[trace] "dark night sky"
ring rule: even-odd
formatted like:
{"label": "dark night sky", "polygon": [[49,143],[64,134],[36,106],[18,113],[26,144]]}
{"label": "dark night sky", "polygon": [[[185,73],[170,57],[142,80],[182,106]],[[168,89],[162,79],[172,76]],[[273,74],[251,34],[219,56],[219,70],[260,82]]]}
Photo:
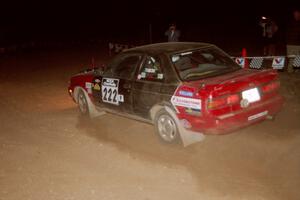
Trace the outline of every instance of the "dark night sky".
{"label": "dark night sky", "polygon": [[11,41],[45,39],[90,38],[144,40],[148,38],[148,31],[149,23],[152,23],[154,41],[160,41],[164,39],[163,33],[170,22],[175,21],[182,32],[184,40],[208,40],[214,42],[219,42],[219,40],[228,40],[228,42],[234,38],[246,38],[252,34],[259,34],[258,20],[261,15],[268,15],[273,17],[283,27],[289,16],[290,12],[294,5],[299,4],[295,1],[220,1],[213,0],[209,1],[182,1],[178,2],[172,1],[115,1],[108,3],[99,0],[91,2],[74,0],[61,2],[57,1],[33,1],[11,2],[1,5],[0,15],[1,41],[7,40]]}

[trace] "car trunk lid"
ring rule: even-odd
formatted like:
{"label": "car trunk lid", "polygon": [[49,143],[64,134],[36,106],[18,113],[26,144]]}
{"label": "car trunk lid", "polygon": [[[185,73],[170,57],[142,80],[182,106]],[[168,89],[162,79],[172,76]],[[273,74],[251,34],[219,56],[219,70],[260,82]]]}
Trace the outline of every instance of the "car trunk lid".
{"label": "car trunk lid", "polygon": [[279,82],[277,79],[278,75],[276,71],[271,69],[265,70],[260,70],[242,69],[234,72],[218,76],[200,80],[188,82],[185,82],[184,84],[194,88],[200,88],[199,93],[202,98],[206,99],[206,101],[202,101],[202,107],[207,109],[211,114],[216,115],[221,115],[226,114],[240,110],[246,108],[251,109],[251,107],[255,105],[266,101],[270,99],[276,95],[279,87]]}

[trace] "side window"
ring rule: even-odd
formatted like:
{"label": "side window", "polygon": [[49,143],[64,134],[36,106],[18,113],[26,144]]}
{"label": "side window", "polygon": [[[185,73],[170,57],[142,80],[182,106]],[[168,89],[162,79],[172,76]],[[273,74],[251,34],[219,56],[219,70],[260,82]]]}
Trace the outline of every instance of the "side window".
{"label": "side window", "polygon": [[159,58],[157,57],[147,56],[145,61],[142,67],[140,68],[137,79],[139,80],[156,81],[162,81],[164,78],[164,76],[161,69],[161,62]]}
{"label": "side window", "polygon": [[122,78],[129,79],[133,76],[135,70],[141,59],[141,56],[135,55],[126,55],[120,57],[112,63],[112,75],[118,77]]}

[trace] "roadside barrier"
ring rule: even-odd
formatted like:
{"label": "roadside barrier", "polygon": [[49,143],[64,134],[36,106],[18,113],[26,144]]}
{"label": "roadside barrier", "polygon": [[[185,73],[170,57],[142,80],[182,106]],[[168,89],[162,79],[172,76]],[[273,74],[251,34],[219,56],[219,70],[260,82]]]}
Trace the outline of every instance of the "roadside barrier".
{"label": "roadside barrier", "polygon": [[[277,56],[259,56],[251,57],[247,56],[247,52],[246,48],[242,48],[242,52],[240,57],[232,57],[233,60],[243,68],[261,69],[270,68],[276,69],[278,70],[282,70],[289,65],[292,65],[292,68],[299,68],[300,70],[300,55]],[[115,43],[110,42],[108,45],[109,49],[109,55],[111,56],[119,53],[126,49],[130,48],[135,47],[134,45]]]}
{"label": "roadside barrier", "polygon": [[[247,56],[247,52],[246,48],[242,48],[242,53],[240,57],[232,57],[233,60],[243,68],[261,69],[270,68],[276,69],[278,70],[282,70],[288,66],[289,65],[293,68],[299,68],[300,70],[300,55],[277,56],[259,56],[251,57]],[[109,48],[109,56],[111,56],[119,53],[126,49],[130,48],[135,47],[134,45],[124,44],[114,43],[110,43],[108,44]]]}
{"label": "roadside barrier", "polygon": [[254,57],[232,57],[235,61],[238,64],[243,68],[249,68],[247,67],[254,69],[271,68],[281,70],[289,65],[290,65],[294,68],[299,68],[300,70],[300,55],[290,55],[286,56],[274,56]]}

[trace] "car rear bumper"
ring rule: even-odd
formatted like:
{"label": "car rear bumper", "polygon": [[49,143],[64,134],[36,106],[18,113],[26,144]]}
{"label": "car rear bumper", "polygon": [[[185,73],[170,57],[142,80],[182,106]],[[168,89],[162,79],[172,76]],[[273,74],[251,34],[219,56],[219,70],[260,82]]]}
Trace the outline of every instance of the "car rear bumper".
{"label": "car rear bumper", "polygon": [[205,119],[200,120],[194,117],[190,122],[191,126],[191,130],[207,134],[224,134],[229,133],[238,129],[263,121],[269,117],[269,116],[273,116],[277,114],[281,109],[283,105],[284,101],[283,97],[278,95],[270,100],[262,103],[241,111],[215,117],[208,117]]}

